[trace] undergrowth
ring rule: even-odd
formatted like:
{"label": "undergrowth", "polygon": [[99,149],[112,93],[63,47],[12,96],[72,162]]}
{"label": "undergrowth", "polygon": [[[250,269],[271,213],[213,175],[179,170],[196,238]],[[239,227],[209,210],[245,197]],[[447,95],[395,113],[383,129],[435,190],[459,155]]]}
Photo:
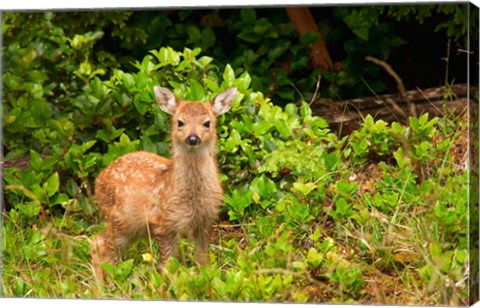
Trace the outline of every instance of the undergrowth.
{"label": "undergrowth", "polygon": [[[4,173],[4,194],[9,209],[3,213],[3,296],[238,301],[404,304],[429,305],[463,305],[468,303],[468,171],[466,155],[467,119],[450,115],[432,118],[426,114],[402,124],[385,122],[368,116],[360,128],[347,137],[340,138],[331,132],[326,121],[314,115],[306,102],[275,105],[261,93],[251,90],[248,71],[237,76],[229,64],[222,70],[198,49],[185,49],[180,52],[168,47],[153,50],[140,61],[134,62],[137,72],[129,73],[115,68],[109,78],[101,79],[106,67],[98,67],[88,58],[96,35],[91,33],[66,39],[63,33],[52,31],[53,39],[44,42],[39,38],[29,46],[7,46],[5,50],[7,61],[4,74],[4,144],[8,160],[26,156],[29,160],[27,168],[5,168]],[[158,250],[144,241],[132,247],[118,266],[105,264],[106,282],[95,280],[89,254],[91,237],[105,227],[94,203],[93,180],[101,169],[118,156],[136,150],[145,150],[169,157],[169,120],[154,102],[153,85],[169,86],[177,96],[191,100],[207,101],[226,88],[236,86],[239,92],[231,111],[219,119],[219,162],[225,194],[225,203],[215,230],[211,247],[212,266],[199,267],[194,264],[191,242],[181,241],[182,262],[170,258],[165,274],[157,271]]]}

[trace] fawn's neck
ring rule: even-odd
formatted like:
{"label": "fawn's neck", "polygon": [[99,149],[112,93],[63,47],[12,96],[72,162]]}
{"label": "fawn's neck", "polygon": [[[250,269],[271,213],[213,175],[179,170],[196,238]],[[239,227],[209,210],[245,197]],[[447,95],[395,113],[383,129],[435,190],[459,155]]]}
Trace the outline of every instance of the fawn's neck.
{"label": "fawn's neck", "polygon": [[183,187],[187,186],[198,189],[201,187],[207,186],[211,184],[215,184],[218,180],[218,173],[216,161],[216,156],[214,151],[209,151],[185,153],[180,153],[173,151],[173,175],[176,187]]}

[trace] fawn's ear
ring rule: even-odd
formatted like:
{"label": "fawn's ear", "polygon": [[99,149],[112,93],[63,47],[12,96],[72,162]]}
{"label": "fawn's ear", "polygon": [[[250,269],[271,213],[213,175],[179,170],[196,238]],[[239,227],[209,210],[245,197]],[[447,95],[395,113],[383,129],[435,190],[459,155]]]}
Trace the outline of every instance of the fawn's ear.
{"label": "fawn's ear", "polygon": [[235,97],[237,92],[237,88],[231,88],[217,95],[215,99],[213,100],[212,105],[213,110],[216,115],[217,116],[225,113],[230,109]]}
{"label": "fawn's ear", "polygon": [[162,110],[167,113],[171,115],[172,115],[176,107],[177,103],[177,101],[174,94],[169,90],[165,88],[157,86],[155,86],[154,89],[156,99],[157,103]]}

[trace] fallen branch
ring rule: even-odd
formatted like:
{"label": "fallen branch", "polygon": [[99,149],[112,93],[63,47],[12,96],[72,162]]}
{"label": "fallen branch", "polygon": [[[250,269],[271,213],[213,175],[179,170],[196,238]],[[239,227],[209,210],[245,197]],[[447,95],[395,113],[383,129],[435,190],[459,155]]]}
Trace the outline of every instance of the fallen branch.
{"label": "fallen branch", "polygon": [[[468,100],[468,94],[472,98],[478,93],[478,89],[464,84],[458,84],[446,87],[431,88],[420,90],[421,89],[407,91],[402,94],[390,94],[339,101],[327,101],[323,98],[320,104],[319,100],[311,104],[312,114],[324,117],[329,122],[331,129],[340,132],[341,127],[341,135],[347,135],[359,127],[366,115],[370,114],[376,119],[382,119],[388,122],[394,121],[399,122],[402,117],[407,113],[405,111],[408,107],[407,102],[414,106],[418,116],[427,112],[432,116],[444,116],[446,112],[458,115],[463,114],[469,107],[472,112],[477,112],[478,104],[474,104],[474,100]],[[454,99],[447,99],[446,95],[453,92]]]}
{"label": "fallen branch", "polygon": [[392,76],[395,80],[397,84],[397,90],[398,88],[400,94],[406,101],[410,116],[417,117],[417,113],[416,110],[415,105],[411,103],[407,95],[406,94],[406,90],[402,80],[389,64],[383,61],[373,57],[369,56],[368,55],[365,59],[378,65],[383,67],[388,74]]}

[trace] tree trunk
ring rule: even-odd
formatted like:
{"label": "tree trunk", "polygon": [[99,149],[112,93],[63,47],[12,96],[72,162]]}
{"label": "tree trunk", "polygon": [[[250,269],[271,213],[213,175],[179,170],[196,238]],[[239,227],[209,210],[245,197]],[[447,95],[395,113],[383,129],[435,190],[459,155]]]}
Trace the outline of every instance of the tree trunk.
{"label": "tree trunk", "polygon": [[286,10],[288,15],[290,19],[301,36],[302,36],[310,32],[314,32],[318,33],[319,37],[312,47],[310,54],[310,58],[314,67],[317,68],[321,68],[326,71],[330,70],[332,65],[332,61],[329,54],[323,37],[319,31],[314,19],[308,7],[287,7]]}

